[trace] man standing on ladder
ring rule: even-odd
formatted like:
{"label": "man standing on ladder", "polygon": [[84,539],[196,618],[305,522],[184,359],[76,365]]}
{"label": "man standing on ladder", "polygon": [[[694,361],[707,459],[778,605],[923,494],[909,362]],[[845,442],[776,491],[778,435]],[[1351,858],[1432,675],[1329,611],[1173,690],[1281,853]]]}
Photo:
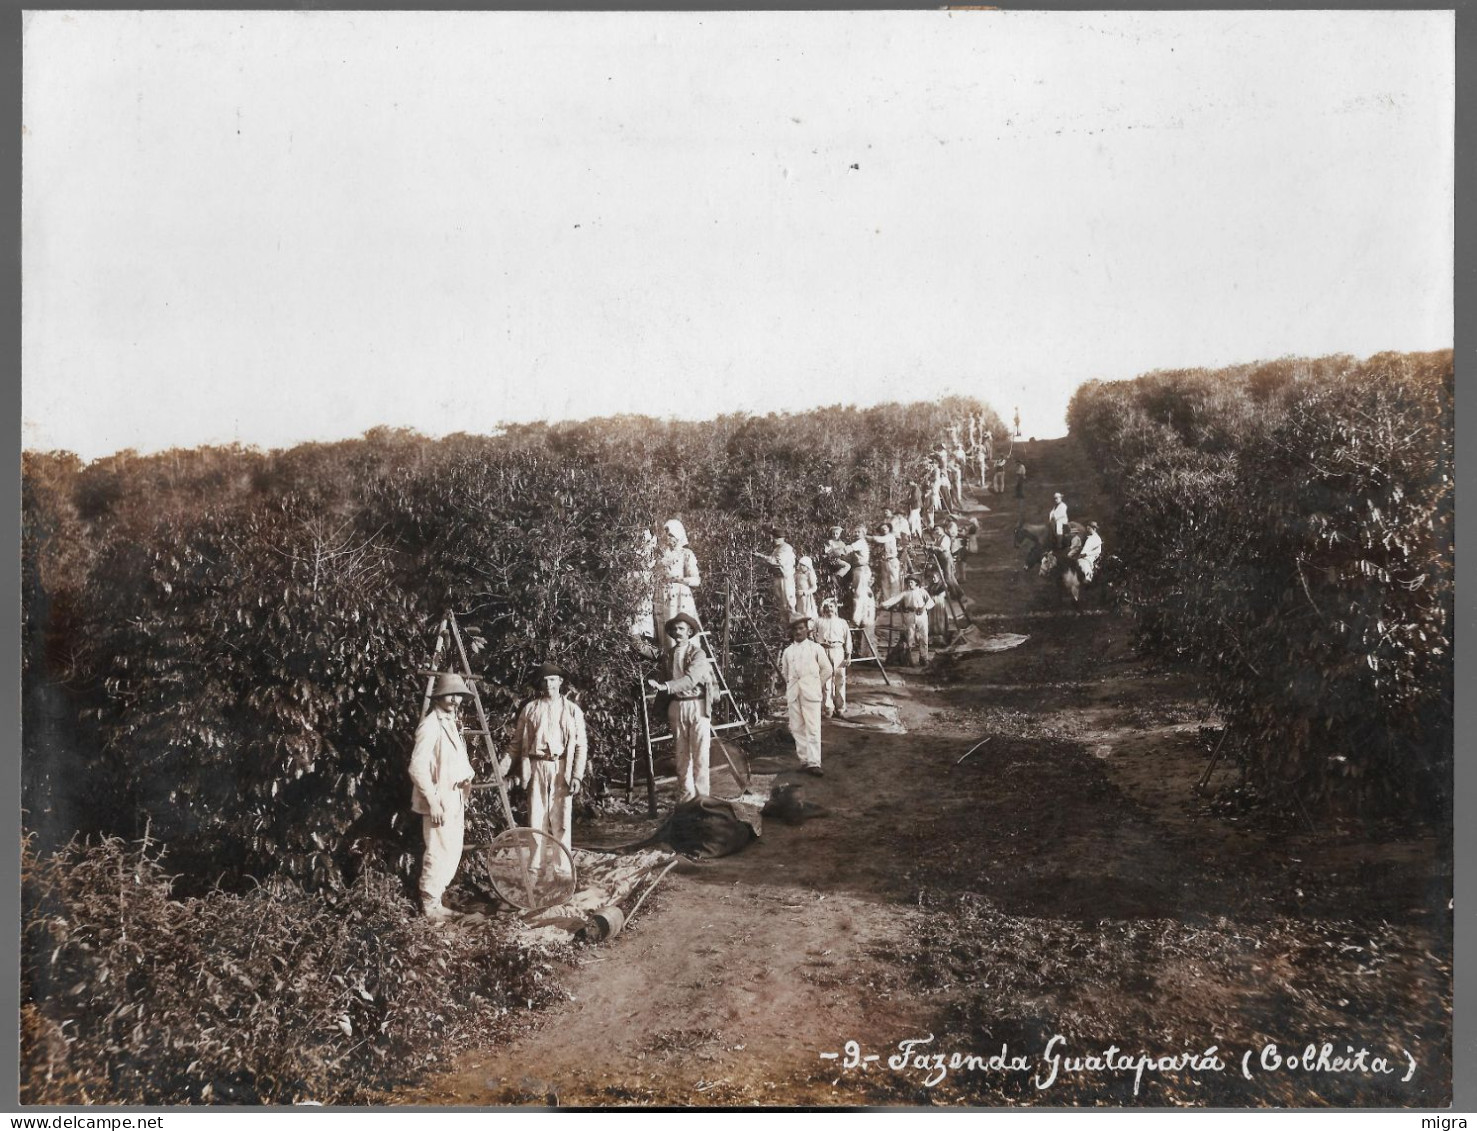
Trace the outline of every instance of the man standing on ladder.
{"label": "man standing on ladder", "polygon": [[[457,872],[463,848],[466,804],[474,776],[459,718],[460,703],[473,693],[460,674],[438,673],[431,691],[431,708],[417,726],[409,767],[412,784],[412,809],[423,817],[424,854],[418,890],[424,915],[434,921],[444,921],[453,914],[442,902],[443,893]],[[505,773],[509,765],[506,758],[500,772]]]}
{"label": "man standing on ladder", "polygon": [[773,567],[774,573],[772,588],[774,611],[782,623],[787,624],[796,614],[796,591],[795,572],[798,559],[793,548],[778,529],[766,528],[773,541],[773,553],[768,555],[755,551],[755,556]]}
{"label": "man standing on ladder", "polygon": [[529,802],[529,826],[560,841],[566,850],[571,849],[572,799],[581,790],[587,759],[587,733],[582,708],[561,693],[567,672],[556,664],[544,663],[534,672],[533,683],[540,694],[523,705],[515,721],[512,748],[515,779],[526,784]]}
{"label": "man standing on ladder", "polygon": [[679,614],[665,624],[665,632],[671,643],[671,651],[661,661],[662,680],[647,680],[652,691],[663,692],[669,697],[668,720],[674,743],[681,802],[708,795],[710,789],[711,709],[713,672],[711,663],[696,636],[700,629],[696,621],[686,614]]}

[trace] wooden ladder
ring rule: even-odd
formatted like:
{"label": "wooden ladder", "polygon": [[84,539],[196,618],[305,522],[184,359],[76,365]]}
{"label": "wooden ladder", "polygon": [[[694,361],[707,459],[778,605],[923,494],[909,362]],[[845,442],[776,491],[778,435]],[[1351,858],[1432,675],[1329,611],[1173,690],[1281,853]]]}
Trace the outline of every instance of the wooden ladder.
{"label": "wooden ladder", "polygon": [[[705,629],[698,632],[694,638],[700,644],[713,668],[719,689],[716,701],[710,708],[710,715],[716,715],[718,709],[726,703],[733,717],[721,723],[710,720],[710,731],[714,737],[725,731],[741,729],[745,737],[752,737],[753,731],[727,681],[710,633]],[[640,687],[640,698],[638,708],[640,731],[645,749],[645,765],[649,812],[654,817],[658,811],[655,788],[655,751],[657,746],[675,739],[669,731],[663,732],[654,727],[651,709],[659,694],[648,689],[643,681]],[[628,788],[632,783],[632,774],[628,774]],[[664,728],[666,720],[659,720]]]}
{"label": "wooden ladder", "polygon": [[[891,686],[891,680],[885,667],[882,654],[877,642],[873,625],[858,625],[851,628],[856,639],[850,664],[876,663],[887,685]],[[864,654],[861,649],[864,645],[867,650]],[[894,610],[888,610],[890,614]]]}

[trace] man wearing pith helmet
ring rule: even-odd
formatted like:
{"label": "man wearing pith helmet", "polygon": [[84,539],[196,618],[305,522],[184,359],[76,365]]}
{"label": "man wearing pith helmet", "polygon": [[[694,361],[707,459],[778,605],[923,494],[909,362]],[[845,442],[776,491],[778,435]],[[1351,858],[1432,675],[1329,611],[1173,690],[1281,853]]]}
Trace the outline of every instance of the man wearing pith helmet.
{"label": "man wearing pith helmet", "polygon": [[566,850],[571,849],[572,799],[581,790],[587,762],[587,740],[585,720],[581,707],[562,693],[567,672],[557,664],[544,663],[534,672],[531,681],[538,695],[523,705],[515,721],[512,748],[515,779],[527,785],[530,827],[561,841]]}
{"label": "man wearing pith helmet", "polygon": [[697,636],[701,630],[696,620],[684,613],[674,617],[664,625],[671,649],[661,660],[661,680],[648,680],[649,687],[668,696],[668,720],[674,742],[680,801],[689,801],[699,796],[707,796],[710,790],[711,702],[714,693],[712,666]]}
{"label": "man wearing pith helmet", "polygon": [[474,775],[459,721],[459,705],[473,693],[461,675],[451,673],[436,674],[431,693],[431,708],[417,727],[408,770],[413,784],[412,809],[423,816],[424,853],[419,890],[423,913],[432,920],[443,920],[453,913],[442,904],[442,895],[457,871],[463,848],[466,802]]}

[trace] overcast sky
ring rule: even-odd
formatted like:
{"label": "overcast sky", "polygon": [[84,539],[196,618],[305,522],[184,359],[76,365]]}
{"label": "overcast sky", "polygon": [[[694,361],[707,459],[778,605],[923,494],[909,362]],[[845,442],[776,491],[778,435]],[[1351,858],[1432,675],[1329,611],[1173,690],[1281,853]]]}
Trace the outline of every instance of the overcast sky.
{"label": "overcast sky", "polygon": [[271,447],[401,424],[435,435],[517,421],[640,412],[687,417],[970,393],[1021,417],[1027,434],[1060,435],[1069,394],[1083,380],[1297,354],[1443,348],[1452,345],[1454,18],[1451,12],[608,14],[47,11],[24,17],[23,444],[85,455],[237,441]]}

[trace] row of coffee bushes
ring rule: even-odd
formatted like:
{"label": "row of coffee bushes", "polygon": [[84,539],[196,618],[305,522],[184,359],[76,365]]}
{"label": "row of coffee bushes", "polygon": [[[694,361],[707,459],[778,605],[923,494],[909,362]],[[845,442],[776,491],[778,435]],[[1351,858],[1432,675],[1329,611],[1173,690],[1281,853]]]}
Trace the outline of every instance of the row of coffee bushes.
{"label": "row of coffee bushes", "polygon": [[1227,369],[1156,372],[1128,382],[1087,384],[1076,392],[1069,411],[1071,431],[1093,457],[1119,507],[1115,538],[1122,590],[1135,610],[1140,643],[1149,654],[1188,662],[1200,674],[1255,791],[1349,812],[1439,819],[1450,804],[1452,733],[1453,483],[1453,358],[1449,352],[1290,360]]}
{"label": "row of coffee bushes", "polygon": [[[24,468],[25,808],[42,845],[62,844],[74,831],[140,836],[146,825],[185,877],[211,883],[286,872],[309,886],[339,887],[368,864],[409,873],[418,835],[407,817],[405,764],[435,627],[444,608],[458,611],[496,730],[505,733],[532,667],[549,657],[570,668],[590,721],[594,792],[625,775],[635,734],[634,691],[643,661],[631,648],[627,629],[646,585],[644,536],[670,516],[683,518],[704,573],[699,612],[716,624],[724,589],[763,600],[765,525],[783,526],[801,551],[819,549],[828,523],[875,519],[885,504],[899,504],[921,457],[980,404],[958,401],[676,423],[637,418],[512,428],[495,437],[459,434],[436,442],[407,431],[377,430],[361,439],[268,453],[238,448],[120,455],[85,466],[65,453],[26,454]],[[733,683],[758,694],[762,655],[743,653]]]}

